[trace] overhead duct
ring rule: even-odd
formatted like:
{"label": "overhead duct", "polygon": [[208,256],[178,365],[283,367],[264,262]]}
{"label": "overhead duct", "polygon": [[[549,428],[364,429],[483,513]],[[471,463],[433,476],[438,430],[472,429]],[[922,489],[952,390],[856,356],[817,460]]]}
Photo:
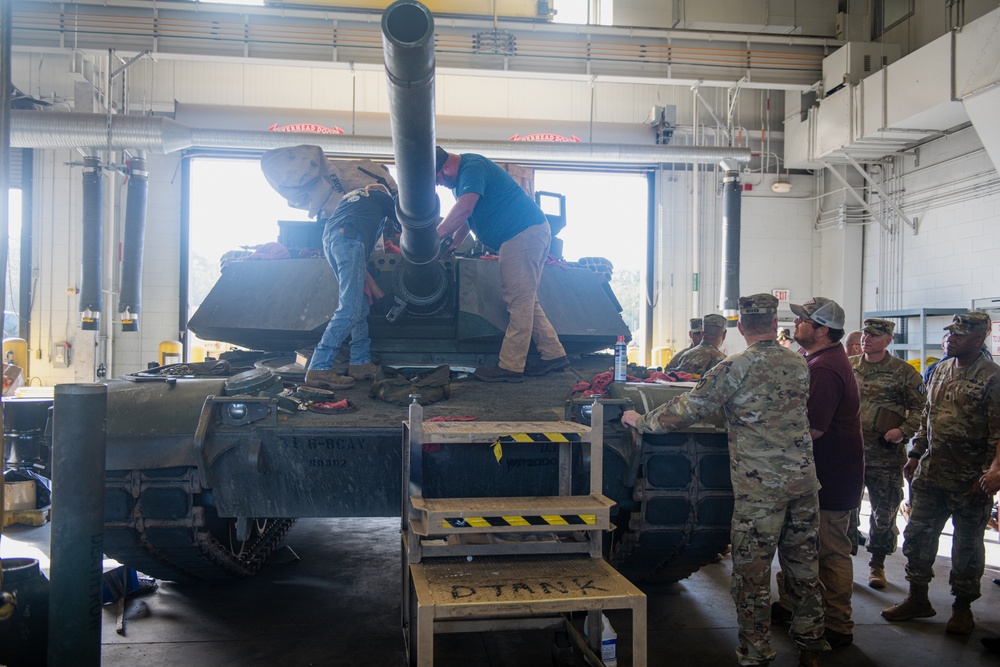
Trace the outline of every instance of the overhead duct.
{"label": "overhead duct", "polygon": [[[194,128],[162,116],[113,115],[96,114],[50,111],[12,110],[11,115],[11,147],[72,150],[80,148],[145,151],[149,153],[164,154],[190,149],[210,149],[265,150],[300,144],[320,145],[330,156],[368,157],[388,159],[393,156],[392,140],[388,137]],[[597,144],[578,142],[549,142],[438,140],[440,146],[454,153],[471,152],[485,155],[495,160],[531,164],[571,165],[586,164],[596,168],[603,165],[654,166],[663,163],[716,163],[727,159],[742,163],[750,162],[750,149],[744,148],[626,144]]]}
{"label": "overhead duct", "polygon": [[139,332],[139,315],[141,311],[141,288],[148,188],[148,174],[144,157],[138,156],[131,159],[128,164],[129,172],[122,252],[121,283],[118,308],[123,332]]}
{"label": "overhead duct", "polygon": [[81,328],[85,330],[99,330],[99,319],[103,304],[102,281],[102,265],[104,198],[103,174],[98,157],[88,156],[84,158],[82,198],[83,209],[82,230],[82,257],[79,308],[81,315]]}
{"label": "overhead duct", "polygon": [[725,171],[723,182],[722,276],[720,294],[720,309],[731,325],[735,324],[738,314],[740,263],[741,205],[741,188],[739,180],[739,171],[736,162],[722,161],[719,166]]}

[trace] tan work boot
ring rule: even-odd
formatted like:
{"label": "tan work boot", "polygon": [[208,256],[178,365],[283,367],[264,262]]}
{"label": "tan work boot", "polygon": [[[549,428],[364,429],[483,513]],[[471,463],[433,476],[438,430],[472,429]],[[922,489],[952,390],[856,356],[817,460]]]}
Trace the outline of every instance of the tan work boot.
{"label": "tan work boot", "polygon": [[307,370],[304,383],[308,386],[334,390],[341,389],[347,389],[353,387],[356,383],[354,378],[338,374],[333,370]]}
{"label": "tan work boot", "polygon": [[958,597],[952,607],[952,615],[946,626],[946,633],[956,635],[966,635],[971,634],[975,626],[973,615],[971,611],[971,601],[966,598]]}
{"label": "tan work boot", "polygon": [[359,365],[350,365],[348,371],[348,375],[356,380],[373,380],[380,367],[372,362]]}
{"label": "tan work boot", "polygon": [[873,553],[869,561],[870,575],[869,573],[868,584],[871,588],[880,590],[885,588],[887,584],[885,576],[884,567],[885,555]]}
{"label": "tan work boot", "polygon": [[927,597],[928,585],[911,582],[909,595],[902,601],[886,609],[882,610],[881,615],[889,621],[904,621],[916,618],[926,618],[935,616],[936,612]]}

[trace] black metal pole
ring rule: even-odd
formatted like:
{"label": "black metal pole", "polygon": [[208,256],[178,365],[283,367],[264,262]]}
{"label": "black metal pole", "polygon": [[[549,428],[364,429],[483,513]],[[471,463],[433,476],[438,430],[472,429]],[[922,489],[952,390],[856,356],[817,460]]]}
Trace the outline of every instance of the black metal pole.
{"label": "black metal pole", "polygon": [[723,181],[723,220],[722,241],[723,251],[720,308],[729,320],[734,327],[738,313],[740,265],[741,203],[741,190],[738,170],[727,168]]}
{"label": "black metal pole", "polygon": [[[9,221],[10,147],[10,109],[12,97],[11,91],[12,85],[11,75],[12,39],[12,0],[0,0],[0,88],[0,164],[0,309],[5,305]],[[3,516],[4,490],[0,474],[0,526],[2,526]],[[8,603],[0,595],[0,612],[5,608],[9,609]],[[2,431],[2,412],[0,412],[0,431]],[[0,584],[2,584],[2,569],[0,569]]]}
{"label": "black metal pole", "polygon": [[190,163],[191,157],[184,155],[181,159],[180,241],[179,270],[178,339],[183,345],[183,361],[190,359],[189,335],[187,326],[188,318],[190,251],[190,235],[191,203],[190,190],[191,184]]}
{"label": "black metal pole", "polygon": [[[26,341],[30,341],[30,328],[33,257],[32,253],[33,233],[33,193],[34,179],[33,165],[34,149],[21,149],[22,157],[21,187],[22,195],[22,206],[20,264],[20,284],[18,302],[19,325],[18,336]],[[24,371],[26,376],[31,375],[26,367]]]}
{"label": "black metal pole", "polygon": [[60,384],[55,387],[54,395],[52,456],[53,484],[51,520],[49,627],[54,630],[50,633],[48,652],[49,667],[84,667],[99,666],[101,661],[101,626],[105,456],[106,438],[107,386],[98,384]]}
{"label": "black metal pole", "polygon": [[649,366],[652,361],[653,335],[653,316],[655,300],[656,273],[656,209],[657,197],[656,186],[659,170],[647,171],[647,219],[646,252],[646,270],[644,312],[644,337],[643,341],[644,351],[643,365]]}

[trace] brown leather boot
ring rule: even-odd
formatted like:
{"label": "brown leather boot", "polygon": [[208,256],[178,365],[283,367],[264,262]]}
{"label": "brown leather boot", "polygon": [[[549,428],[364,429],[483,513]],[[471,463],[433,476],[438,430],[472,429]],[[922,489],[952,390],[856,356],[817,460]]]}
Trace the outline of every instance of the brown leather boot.
{"label": "brown leather boot", "polygon": [[349,365],[348,375],[356,380],[372,380],[378,372],[380,367],[371,361],[360,365]]}
{"label": "brown leather boot", "polygon": [[347,389],[353,387],[356,383],[354,378],[338,374],[335,370],[307,370],[304,383],[308,386],[334,390],[341,389]]}
{"label": "brown leather boot", "polygon": [[916,618],[926,618],[935,616],[936,612],[928,599],[928,584],[921,584],[910,582],[910,590],[908,596],[902,601],[882,611],[881,615],[889,621],[904,621]]}
{"label": "brown leather boot", "polygon": [[952,615],[946,626],[946,633],[956,635],[966,635],[971,634],[975,626],[973,615],[971,611],[971,599],[960,597],[956,597],[955,601],[952,608]]}

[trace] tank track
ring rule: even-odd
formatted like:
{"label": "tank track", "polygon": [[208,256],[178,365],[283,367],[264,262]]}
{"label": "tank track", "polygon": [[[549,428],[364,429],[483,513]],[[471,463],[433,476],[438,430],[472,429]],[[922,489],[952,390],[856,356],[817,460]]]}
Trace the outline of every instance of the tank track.
{"label": "tank track", "polygon": [[235,519],[219,517],[211,503],[211,494],[201,489],[196,469],[187,467],[155,470],[106,471],[104,551],[108,556],[157,579],[184,582],[226,582],[256,574],[293,525],[295,519],[250,519],[247,540],[234,542]]}
{"label": "tank track", "polygon": [[732,494],[729,476],[728,440],[725,433],[645,435],[633,465],[637,468],[632,493],[633,509],[622,511],[615,521],[620,525],[613,536],[609,552],[609,561],[626,576],[635,581],[653,583],[672,583],[687,577],[704,565],[714,562],[729,543],[732,511]]}

